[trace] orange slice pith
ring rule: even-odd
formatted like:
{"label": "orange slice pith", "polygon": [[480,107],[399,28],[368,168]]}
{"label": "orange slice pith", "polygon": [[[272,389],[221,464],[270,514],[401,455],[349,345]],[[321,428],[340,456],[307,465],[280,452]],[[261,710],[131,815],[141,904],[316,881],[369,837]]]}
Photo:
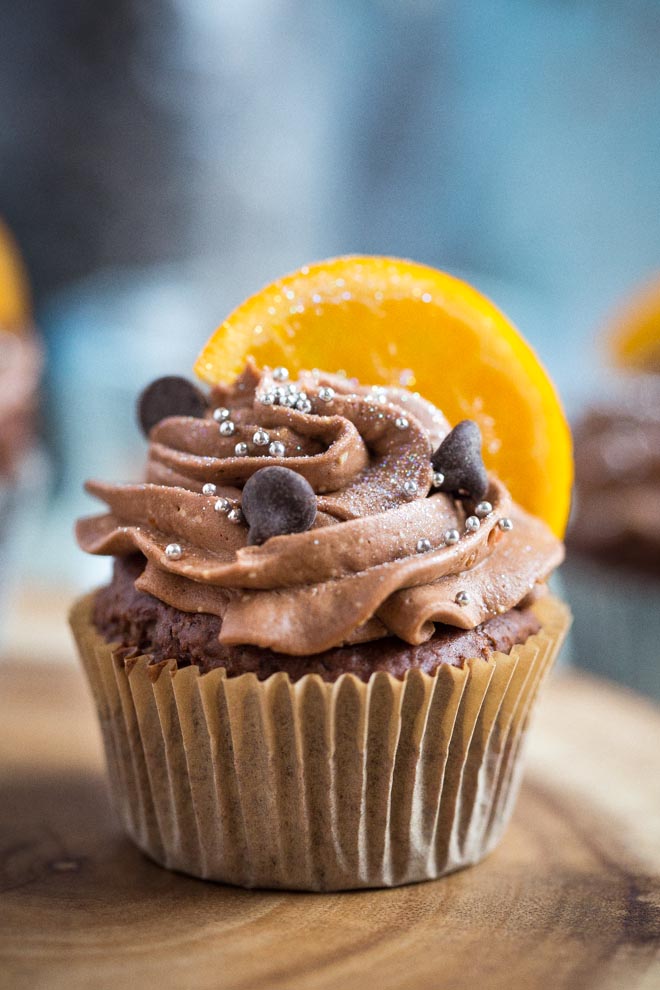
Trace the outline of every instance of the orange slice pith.
{"label": "orange slice pith", "polygon": [[29,322],[30,314],[30,307],[28,283],[26,272],[19,252],[12,236],[4,224],[0,220],[0,329],[19,331]]}
{"label": "orange slice pith", "polygon": [[569,510],[572,467],[570,432],[553,385],[530,347],[490,300],[459,279],[420,264],[393,258],[350,256],[333,259],[305,267],[269,285],[240,305],[211,336],[194,366],[199,377],[210,384],[232,382],[250,355],[262,366],[286,366],[293,375],[302,369],[318,368],[330,372],[343,371],[366,384],[407,385],[437,405],[453,424],[464,418],[476,419],[483,431],[485,464],[508,486],[515,499],[529,511],[546,520],[558,535],[563,535]]}
{"label": "orange slice pith", "polygon": [[616,365],[623,368],[660,373],[660,275],[636,291],[615,318],[608,336],[610,351]]}

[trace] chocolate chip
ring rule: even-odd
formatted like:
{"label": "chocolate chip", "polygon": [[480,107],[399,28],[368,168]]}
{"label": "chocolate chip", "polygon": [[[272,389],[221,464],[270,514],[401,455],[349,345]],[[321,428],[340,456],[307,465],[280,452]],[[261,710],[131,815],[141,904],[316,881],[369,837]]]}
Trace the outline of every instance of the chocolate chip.
{"label": "chocolate chip", "polygon": [[273,466],[260,469],[245,484],[242,497],[242,511],[249,524],[248,545],[260,545],[273,536],[308,531],[314,523],[317,511],[317,498],[312,488],[305,478],[286,467]]}
{"label": "chocolate chip", "polygon": [[202,392],[191,382],[179,376],[166,376],[157,379],[145,388],[138,399],[137,408],[138,421],[146,437],[153,427],[163,419],[172,416],[186,416],[203,418],[207,407],[207,402]]}
{"label": "chocolate chip", "polygon": [[481,432],[476,422],[467,419],[458,423],[445,438],[432,456],[432,464],[434,471],[444,475],[444,481],[438,486],[441,491],[449,492],[456,497],[466,496],[478,502],[484,497],[488,488],[488,478],[481,454]]}

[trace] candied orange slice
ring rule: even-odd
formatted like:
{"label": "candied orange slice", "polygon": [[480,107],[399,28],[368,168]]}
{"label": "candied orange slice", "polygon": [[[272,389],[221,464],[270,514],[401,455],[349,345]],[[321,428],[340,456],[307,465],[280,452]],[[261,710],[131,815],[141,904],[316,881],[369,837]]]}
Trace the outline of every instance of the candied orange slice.
{"label": "candied orange slice", "polygon": [[262,366],[286,366],[292,374],[315,367],[329,372],[344,372],[367,384],[405,385],[435,403],[453,424],[464,418],[476,419],[483,431],[485,464],[501,478],[521,505],[547,522],[559,536],[564,532],[569,509],[572,469],[570,433],[554,387],[531,348],[494,304],[463,281],[426,266],[395,258],[351,256],[333,259],[305,267],[273,283],[242,303],[211,336],[196,362],[195,371],[208,384],[232,382],[250,355]]}
{"label": "candied orange slice", "polygon": [[660,373],[660,274],[635,292],[628,303],[624,305],[612,322],[608,340],[610,352],[618,367],[651,372]]}
{"label": "candied orange slice", "polygon": [[31,311],[27,276],[21,257],[13,238],[5,225],[0,220],[0,329],[15,331],[21,330],[29,321]]}

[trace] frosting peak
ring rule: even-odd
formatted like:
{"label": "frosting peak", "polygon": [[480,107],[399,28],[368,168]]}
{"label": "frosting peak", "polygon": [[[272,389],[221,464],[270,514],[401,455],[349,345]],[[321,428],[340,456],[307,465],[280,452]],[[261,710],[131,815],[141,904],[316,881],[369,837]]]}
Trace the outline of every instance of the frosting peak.
{"label": "frosting peak", "polygon": [[[250,363],[231,388],[214,388],[205,417],[176,416],[164,419],[151,428],[146,483],[131,485],[88,484],[87,489],[106,503],[110,512],[78,522],[78,541],[87,552],[122,556],[140,551],[148,561],[135,586],[184,611],[210,613],[222,617],[220,640],[227,644],[252,644],[291,654],[314,654],[344,643],[366,641],[393,634],[415,645],[431,637],[435,621],[469,629],[525,600],[562,560],[563,548],[544,523],[523,512],[495,478],[489,479],[488,503],[478,507],[435,488],[431,454],[450,431],[449,423],[432,404],[399,388],[367,388],[344,378],[307,371],[290,384],[282,371],[259,371]],[[317,513],[311,530],[272,537],[259,546],[248,546],[248,527],[240,511],[243,485],[262,467],[278,465],[299,473],[316,493]],[[513,523],[507,532],[501,523],[503,518]],[[175,542],[181,553],[168,550]]]}

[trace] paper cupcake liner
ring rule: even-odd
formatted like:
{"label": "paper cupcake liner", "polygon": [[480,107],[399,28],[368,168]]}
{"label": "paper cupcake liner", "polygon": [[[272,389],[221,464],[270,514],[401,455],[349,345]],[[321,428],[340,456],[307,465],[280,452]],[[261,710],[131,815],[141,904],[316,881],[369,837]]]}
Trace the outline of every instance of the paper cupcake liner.
{"label": "paper cupcake liner", "polygon": [[564,585],[574,616],[572,639],[574,663],[599,675],[608,677],[660,700],[660,580],[573,556],[568,559],[562,570]]}
{"label": "paper cupcake liner", "polygon": [[229,678],[222,668],[200,675],[196,666],[180,667],[174,660],[149,668],[148,657],[126,660],[98,634],[92,622],[92,594],[74,605],[71,622],[99,713],[113,795],[127,831],[140,848],[163,866],[200,877],[247,887],[324,890],[391,886],[434,878],[480,860],[497,843],[507,823],[518,788],[521,749],[537,689],[559,649],[570,621],[568,607],[550,596],[536,604],[543,628],[508,654],[467,661],[462,669],[442,664],[433,676],[411,669],[402,681],[379,671],[366,684],[348,673],[332,684],[309,674],[293,684],[284,672],[260,681],[251,673]]}

